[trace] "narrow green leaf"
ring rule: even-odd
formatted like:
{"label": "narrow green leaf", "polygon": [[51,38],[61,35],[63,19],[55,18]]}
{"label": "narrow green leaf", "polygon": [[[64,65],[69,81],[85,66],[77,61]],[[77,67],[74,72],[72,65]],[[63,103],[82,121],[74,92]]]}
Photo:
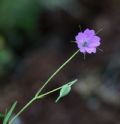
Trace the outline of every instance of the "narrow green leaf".
{"label": "narrow green leaf", "polygon": [[14,109],[15,109],[17,102],[18,101],[14,102],[10,109],[7,113],[3,121],[3,124],[7,124],[12,114]]}

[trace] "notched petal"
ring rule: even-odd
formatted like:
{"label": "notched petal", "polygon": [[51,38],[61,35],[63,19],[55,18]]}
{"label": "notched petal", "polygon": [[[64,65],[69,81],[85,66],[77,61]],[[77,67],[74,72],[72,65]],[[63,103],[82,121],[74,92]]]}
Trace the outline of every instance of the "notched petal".
{"label": "notched petal", "polygon": [[80,52],[85,53],[86,51],[84,47],[80,47]]}
{"label": "notched petal", "polygon": [[90,53],[88,54],[95,53],[96,53],[96,48],[85,48],[86,52]]}
{"label": "notched petal", "polygon": [[79,34],[75,36],[76,41],[78,41],[82,39],[82,37],[83,33],[79,32],[81,33],[77,33]]}
{"label": "notched petal", "polygon": [[84,32],[84,33],[86,36],[87,37],[91,37],[95,35],[95,31],[93,30],[91,30],[87,28]]}
{"label": "notched petal", "polygon": [[89,43],[89,47],[98,47],[100,44],[100,38],[97,36],[93,36],[89,41],[88,45]]}

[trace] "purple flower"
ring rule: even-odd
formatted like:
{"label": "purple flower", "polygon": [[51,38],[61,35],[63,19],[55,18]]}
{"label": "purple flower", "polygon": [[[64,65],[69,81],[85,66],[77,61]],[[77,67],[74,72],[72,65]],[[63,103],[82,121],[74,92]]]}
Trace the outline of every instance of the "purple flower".
{"label": "purple flower", "polygon": [[93,30],[87,29],[83,32],[79,32],[77,36],[75,37],[76,41],[75,42],[77,43],[78,47],[80,50],[80,52],[85,53],[83,54],[87,53],[91,54],[92,53],[96,53],[96,49],[100,44],[100,37],[96,36],[95,31]]}

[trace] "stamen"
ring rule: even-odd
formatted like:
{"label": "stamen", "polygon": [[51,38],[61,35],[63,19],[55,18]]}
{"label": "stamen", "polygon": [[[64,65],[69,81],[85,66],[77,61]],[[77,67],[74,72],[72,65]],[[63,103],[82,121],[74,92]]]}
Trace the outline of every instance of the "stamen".
{"label": "stamen", "polygon": [[85,41],[82,46],[85,47],[87,47],[87,42]]}

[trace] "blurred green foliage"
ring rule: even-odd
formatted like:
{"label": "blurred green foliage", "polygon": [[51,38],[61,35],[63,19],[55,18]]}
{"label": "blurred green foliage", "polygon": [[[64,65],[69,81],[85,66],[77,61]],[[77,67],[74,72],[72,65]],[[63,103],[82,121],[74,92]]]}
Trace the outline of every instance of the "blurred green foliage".
{"label": "blurred green foliage", "polygon": [[5,43],[5,39],[1,36],[0,37],[0,77],[4,75],[5,74],[7,70],[5,69],[9,69],[12,65],[14,61],[14,56],[11,50],[8,48],[7,47]]}
{"label": "blurred green foliage", "polygon": [[39,12],[38,10],[40,10],[40,5],[39,3],[38,5],[36,0],[1,0],[0,3],[0,29],[6,30],[4,29],[9,29],[13,28],[18,27],[28,30],[33,30],[34,27],[35,29],[37,19]]}
{"label": "blurred green foliage", "polygon": [[13,57],[11,51],[7,49],[2,49],[4,50],[0,50],[0,65],[3,66],[4,66],[11,62],[11,61]]}
{"label": "blurred green foliage", "polygon": [[[41,6],[40,1],[36,0],[0,0],[0,77],[6,75],[4,74],[9,73],[9,70],[13,65],[15,62],[15,58],[17,60],[16,51],[24,50],[25,46],[24,45],[28,43],[28,47],[30,42],[32,41],[25,41],[24,39],[24,35],[18,30],[22,30],[27,35],[30,37],[33,37],[37,31],[37,28],[39,16],[41,12]],[[16,58],[14,57],[16,56]]]}

